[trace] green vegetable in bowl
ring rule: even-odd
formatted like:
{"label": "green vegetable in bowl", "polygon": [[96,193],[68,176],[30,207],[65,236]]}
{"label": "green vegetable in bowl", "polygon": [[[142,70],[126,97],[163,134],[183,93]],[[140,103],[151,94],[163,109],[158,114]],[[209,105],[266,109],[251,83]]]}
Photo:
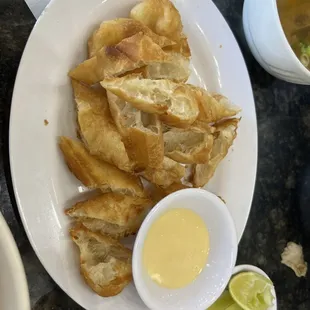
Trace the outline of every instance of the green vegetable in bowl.
{"label": "green vegetable in bowl", "polygon": [[306,55],[310,56],[310,45],[308,44],[306,44],[302,42],[300,42],[299,45],[300,45],[301,53],[304,54],[308,54]]}
{"label": "green vegetable in bowl", "polygon": [[299,56],[300,54],[299,58],[301,62],[304,66],[308,68],[308,67],[310,63],[310,45],[302,42],[300,42],[299,45],[300,51]]}

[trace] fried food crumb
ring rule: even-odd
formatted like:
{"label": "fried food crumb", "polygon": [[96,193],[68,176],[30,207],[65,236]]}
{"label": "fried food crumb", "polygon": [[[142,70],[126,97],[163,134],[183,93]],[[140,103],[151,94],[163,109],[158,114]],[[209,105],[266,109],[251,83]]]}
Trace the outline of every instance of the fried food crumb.
{"label": "fried food crumb", "polygon": [[286,247],[281,255],[281,263],[291,268],[295,273],[297,277],[305,277],[307,272],[307,262],[304,261],[303,250],[302,246],[297,244],[293,242],[288,242]]}
{"label": "fried food crumb", "polygon": [[44,119],[44,124],[46,127],[49,123],[47,119]]}
{"label": "fried food crumb", "polygon": [[220,45],[219,48],[222,48],[224,46]]}

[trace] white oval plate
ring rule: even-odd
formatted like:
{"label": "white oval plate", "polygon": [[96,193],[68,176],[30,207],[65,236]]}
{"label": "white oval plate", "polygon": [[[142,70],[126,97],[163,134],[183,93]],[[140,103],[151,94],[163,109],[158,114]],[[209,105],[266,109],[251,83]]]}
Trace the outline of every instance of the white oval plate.
{"label": "white oval plate", "polygon": [[15,309],[26,310],[30,310],[30,303],[27,284],[26,277],[21,258],[13,237],[1,213],[0,214],[0,310],[7,310]]}
{"label": "white oval plate", "polygon": [[[67,135],[76,136],[75,110],[70,82],[67,76],[68,70],[86,58],[87,37],[102,21],[118,17],[126,17],[137,0],[53,0],[41,15],[30,36],[23,55],[16,80],[12,103],[10,126],[10,156],[11,170],[16,198],[21,216],[30,241],[40,260],[53,278],[74,300],[87,309],[146,309],[135,290],[134,285],[130,285],[118,296],[105,299],[95,295],[84,283],[79,274],[77,250],[68,236],[69,221],[64,214],[64,210],[85,190],[69,172],[58,149],[57,140],[58,135]],[[211,0],[176,0],[175,3],[181,14],[192,51],[192,71],[191,82],[222,93],[243,108],[242,119],[233,148],[218,168],[214,177],[207,188],[225,200],[236,225],[239,240],[246,224],[251,205],[255,181],[257,160],[257,131],[254,101],[250,81],[242,55],[234,37],[226,22]],[[45,119],[49,122],[48,126],[44,126]]]}

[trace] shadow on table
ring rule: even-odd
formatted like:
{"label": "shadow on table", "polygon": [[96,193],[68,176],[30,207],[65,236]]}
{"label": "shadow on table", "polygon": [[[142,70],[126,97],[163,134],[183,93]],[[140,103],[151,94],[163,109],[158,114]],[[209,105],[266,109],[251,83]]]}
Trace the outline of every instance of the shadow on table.
{"label": "shadow on table", "polygon": [[60,288],[56,288],[56,289],[45,295],[39,299],[37,303],[33,306],[32,310],[49,310],[53,309],[54,310],[78,310],[83,309],[83,308],[76,304],[73,300],[68,298],[68,297]]}

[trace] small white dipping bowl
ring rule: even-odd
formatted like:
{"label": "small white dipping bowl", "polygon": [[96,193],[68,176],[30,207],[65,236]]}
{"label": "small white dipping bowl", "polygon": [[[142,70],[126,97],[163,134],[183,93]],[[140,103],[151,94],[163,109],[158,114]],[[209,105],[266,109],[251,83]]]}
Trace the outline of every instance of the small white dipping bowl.
{"label": "small white dipping bowl", "polygon": [[[220,198],[210,192],[200,189],[185,189],[180,191],[173,193],[163,199],[153,208],[144,221],[138,233],[135,243],[133,253],[133,277],[138,293],[148,308],[155,310],[195,310],[193,309],[201,310],[205,309],[214,303],[217,298],[221,295],[227,284],[232,274],[236,259],[237,251],[237,240],[235,226],[227,207]],[[143,264],[143,253],[144,243],[151,225],[164,213],[172,208],[185,208],[193,210],[202,218],[206,225],[209,233],[210,247],[209,255],[205,267],[196,279],[191,283],[183,288],[175,289],[170,289],[162,287],[155,283],[149,276]]]}
{"label": "small white dipping bowl", "polygon": [[310,71],[306,68],[303,65],[293,51],[287,40],[280,21],[277,5],[277,0],[245,0],[243,10],[243,26],[247,42],[253,55],[263,68],[268,72],[274,76],[285,81],[300,84],[310,85]]}

